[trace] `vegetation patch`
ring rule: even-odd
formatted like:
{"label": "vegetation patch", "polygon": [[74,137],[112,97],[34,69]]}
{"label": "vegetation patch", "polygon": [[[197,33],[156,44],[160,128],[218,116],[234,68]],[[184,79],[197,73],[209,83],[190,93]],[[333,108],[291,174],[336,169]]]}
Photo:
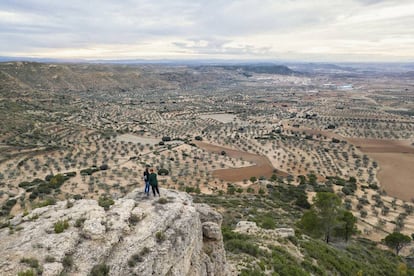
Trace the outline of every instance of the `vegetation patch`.
{"label": "vegetation patch", "polygon": [[86,220],[86,218],[82,217],[77,219],[76,220],[74,226],[78,228],[82,227],[84,223]]}
{"label": "vegetation patch", "polygon": [[103,207],[105,211],[109,210],[110,206],[114,204],[114,200],[110,197],[106,195],[104,196],[99,198],[98,203],[99,206]]}
{"label": "vegetation patch", "polygon": [[20,183],[19,186],[27,191],[25,192],[31,192],[29,199],[32,200],[42,196],[51,194],[54,192],[59,192],[60,187],[64,184],[64,182],[72,177],[76,176],[76,172],[75,174],[71,173],[64,174],[50,175],[46,176],[44,180],[37,178],[30,182],[25,181]]}
{"label": "vegetation patch", "polygon": [[29,274],[21,274],[24,275],[32,275],[30,274],[31,272],[35,273],[33,275],[39,275],[42,273],[42,269],[41,265],[40,265],[38,260],[34,258],[23,258],[19,261],[29,266],[31,268],[35,270],[28,270],[21,273],[27,273]]}
{"label": "vegetation patch", "polygon": [[157,202],[160,204],[167,204],[169,202],[167,198],[161,197],[163,198],[160,198]]}
{"label": "vegetation patch", "polygon": [[110,274],[110,267],[104,263],[102,263],[94,266],[89,274],[89,276],[109,276]]}
{"label": "vegetation patch", "polygon": [[141,217],[135,214],[131,214],[128,220],[131,225],[136,225],[141,219]]}
{"label": "vegetation patch", "polygon": [[157,231],[155,237],[156,237],[156,241],[159,243],[161,243],[166,240],[166,236],[164,232],[162,231]]}
{"label": "vegetation patch", "polygon": [[68,220],[61,220],[57,221],[54,225],[54,232],[58,234],[58,233],[62,233],[65,230],[69,228],[69,225]]}
{"label": "vegetation patch", "polygon": [[144,247],[139,253],[132,255],[128,261],[128,266],[130,267],[134,267],[137,263],[145,261],[144,260],[144,256],[148,254],[150,251],[150,249],[146,247]]}

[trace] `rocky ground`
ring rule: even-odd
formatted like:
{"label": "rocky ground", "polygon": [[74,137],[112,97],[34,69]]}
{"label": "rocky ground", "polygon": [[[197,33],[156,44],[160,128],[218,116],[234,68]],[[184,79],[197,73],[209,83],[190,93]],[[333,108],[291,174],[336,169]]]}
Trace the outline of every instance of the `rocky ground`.
{"label": "rocky ground", "polygon": [[225,255],[220,227],[222,219],[221,215],[205,204],[194,204],[191,197],[187,194],[174,191],[161,189],[162,198],[147,197],[140,191],[135,190],[123,198],[117,200],[105,210],[101,205],[106,205],[95,200],[76,200],[62,201],[57,204],[35,209],[28,214],[19,214],[10,221],[9,228],[0,229],[0,250],[2,254],[0,261],[0,275],[15,275],[19,272],[32,270],[43,275],[61,275],[62,271],[70,275],[87,275],[92,271],[109,269],[110,275],[229,275]]}

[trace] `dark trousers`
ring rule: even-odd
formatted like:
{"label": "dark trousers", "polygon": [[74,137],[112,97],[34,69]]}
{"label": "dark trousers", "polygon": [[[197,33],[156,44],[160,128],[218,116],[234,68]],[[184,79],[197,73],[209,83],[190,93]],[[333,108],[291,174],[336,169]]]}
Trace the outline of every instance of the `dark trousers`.
{"label": "dark trousers", "polygon": [[152,190],[155,197],[157,192],[158,195],[160,195],[159,188],[158,190],[158,185],[153,185],[152,188]]}

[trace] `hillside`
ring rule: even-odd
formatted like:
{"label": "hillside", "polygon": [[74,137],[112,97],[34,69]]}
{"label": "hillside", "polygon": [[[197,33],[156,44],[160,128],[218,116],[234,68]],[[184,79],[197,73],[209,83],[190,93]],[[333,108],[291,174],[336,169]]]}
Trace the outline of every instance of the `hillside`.
{"label": "hillside", "polygon": [[[6,62],[0,64],[0,81],[3,85],[0,88],[0,95],[9,97],[18,96],[15,93],[34,91],[47,93],[56,92],[76,92],[119,91],[123,92],[131,90],[154,89],[158,90],[163,89],[168,90],[180,88],[194,88],[207,85],[212,85],[218,81],[225,83],[237,81],[241,76],[233,70],[225,70],[213,67],[205,67],[201,68],[176,66],[138,65],[116,65],[94,64],[48,64],[32,62]],[[279,72],[283,74],[287,67],[283,67],[284,70],[273,71],[272,73]],[[264,67],[268,70],[274,67]],[[255,70],[263,67],[257,66]]]}

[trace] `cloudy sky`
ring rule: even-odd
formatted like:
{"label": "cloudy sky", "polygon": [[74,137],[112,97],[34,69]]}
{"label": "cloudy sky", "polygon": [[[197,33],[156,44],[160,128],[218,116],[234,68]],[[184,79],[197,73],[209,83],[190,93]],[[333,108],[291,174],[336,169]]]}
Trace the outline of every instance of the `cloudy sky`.
{"label": "cloudy sky", "polygon": [[240,0],[236,1],[224,0],[72,0],[68,1],[56,0],[0,0],[0,56],[14,56],[83,59],[200,59],[271,60],[334,61],[414,61],[414,0]]}

